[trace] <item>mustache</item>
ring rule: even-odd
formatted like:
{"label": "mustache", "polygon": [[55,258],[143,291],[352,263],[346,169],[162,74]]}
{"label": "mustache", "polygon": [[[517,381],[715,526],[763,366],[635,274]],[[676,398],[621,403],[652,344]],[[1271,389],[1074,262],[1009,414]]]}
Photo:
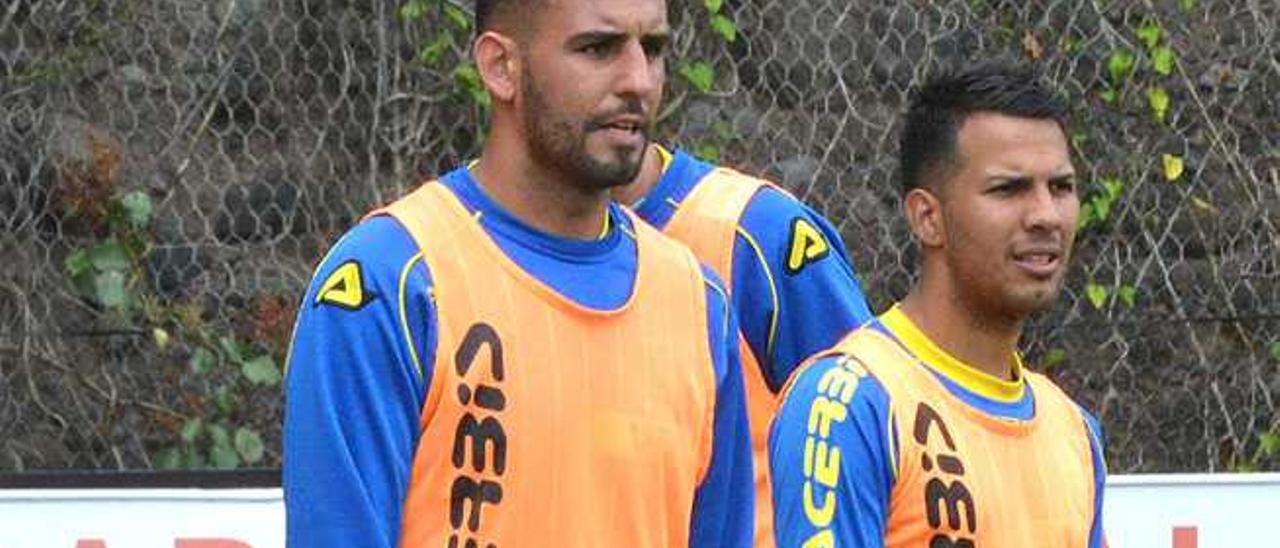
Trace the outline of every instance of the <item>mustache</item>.
{"label": "mustache", "polygon": [[621,107],[593,117],[588,120],[585,125],[588,131],[592,131],[602,129],[606,127],[615,119],[620,116],[627,115],[632,115],[640,117],[645,120],[640,129],[643,133],[648,134],[651,128],[652,124],[642,103],[637,99],[628,99]]}

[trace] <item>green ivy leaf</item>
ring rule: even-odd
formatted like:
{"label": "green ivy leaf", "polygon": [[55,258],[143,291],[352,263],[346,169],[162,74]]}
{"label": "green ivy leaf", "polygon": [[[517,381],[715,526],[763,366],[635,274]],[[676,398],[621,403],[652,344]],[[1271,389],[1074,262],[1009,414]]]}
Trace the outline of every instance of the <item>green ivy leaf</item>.
{"label": "green ivy leaf", "polygon": [[126,288],[126,282],[124,273],[119,271],[109,271],[97,274],[94,278],[94,296],[100,304],[106,307],[123,309],[129,306],[129,298]]}
{"label": "green ivy leaf", "polygon": [[726,42],[731,43],[735,42],[737,36],[738,30],[733,21],[722,15],[716,14],[711,17],[710,25],[713,29],[724,38]]}
{"label": "green ivy leaf", "polygon": [[718,13],[723,5],[723,0],[704,0],[704,4],[708,11],[712,13]]}
{"label": "green ivy leaf", "polygon": [[216,390],[214,400],[221,414],[226,415],[230,414],[235,409],[235,398],[229,386],[223,385]]}
{"label": "green ivy leaf", "polygon": [[707,93],[711,90],[714,83],[715,76],[712,67],[706,63],[701,61],[690,64],[686,63],[681,66],[679,71],[682,76],[693,85],[695,89],[702,93]]}
{"label": "green ivy leaf", "polygon": [[1041,366],[1046,369],[1055,367],[1065,362],[1067,358],[1067,354],[1065,350],[1059,348],[1055,348],[1048,351],[1042,360]]}
{"label": "green ivy leaf", "polygon": [[1270,348],[1270,353],[1272,358],[1280,362],[1280,341],[1276,341],[1271,343]]}
{"label": "green ivy leaf", "polygon": [[1265,457],[1280,454],[1280,434],[1273,432],[1265,432],[1259,435],[1259,455]]}
{"label": "green ivy leaf", "polygon": [[196,418],[186,419],[180,432],[180,439],[185,443],[194,443],[204,429],[203,421],[197,417]]}
{"label": "green ivy leaf", "polygon": [[219,346],[226,355],[229,361],[240,363],[244,363],[244,350],[243,345],[234,339],[229,337],[224,336],[219,338]]}
{"label": "green ivy leaf", "polygon": [[461,30],[470,30],[471,26],[470,18],[463,10],[451,3],[446,2],[444,5],[444,13],[448,19],[452,22],[455,27]]}
{"label": "green ivy leaf", "polygon": [[281,379],[281,375],[273,359],[268,355],[263,355],[243,363],[241,369],[243,375],[253,384],[260,385],[275,386]]}
{"label": "green ivy leaf", "polygon": [[1137,292],[1133,286],[1125,285],[1118,289],[1117,294],[1121,301],[1129,308],[1133,308],[1135,304]]}
{"label": "green ivy leaf", "polygon": [[1179,4],[1182,10],[1189,11],[1195,8],[1197,3],[1196,0],[1180,0]]}
{"label": "green ivy leaf", "polygon": [[244,427],[237,429],[234,439],[236,451],[246,464],[253,464],[262,460],[264,453],[264,444],[260,435],[256,432],[250,429]]}
{"label": "green ivy leaf", "polygon": [[224,426],[220,424],[211,424],[207,426],[206,431],[208,432],[209,438],[213,446],[221,446],[230,447],[230,435]]}
{"label": "green ivy leaf", "polygon": [[214,468],[225,470],[234,469],[239,465],[240,460],[238,455],[232,447],[228,446],[215,446],[210,449],[210,460]]}
{"label": "green ivy leaf", "polygon": [[189,360],[189,364],[193,372],[197,374],[202,374],[206,373],[212,368],[215,363],[216,359],[215,355],[207,349],[201,347],[196,349]]}
{"label": "green ivy leaf", "polygon": [[1102,178],[1102,183],[1107,197],[1113,200],[1119,196],[1123,189],[1124,184],[1122,180],[1114,177]]}
{"label": "green ivy leaf", "polygon": [[420,18],[425,14],[426,8],[425,2],[422,0],[410,0],[401,6],[399,13],[400,17],[405,20],[414,20]]}
{"label": "green ivy leaf", "polygon": [[717,145],[709,143],[705,143],[695,146],[694,151],[693,150],[695,156],[709,162],[714,163],[719,162],[721,155],[720,149]]}
{"label": "green ivy leaf", "polygon": [[153,461],[156,468],[163,470],[175,470],[181,468],[182,464],[182,455],[179,449],[171,447],[159,452]]}
{"label": "green ivy leaf", "polygon": [[1117,102],[1119,98],[1118,91],[1114,89],[1108,89],[1100,92],[1099,97],[1105,102],[1109,104],[1113,104]]}
{"label": "green ivy leaf", "polygon": [[1105,304],[1108,294],[1107,288],[1098,284],[1090,283],[1086,285],[1086,294],[1088,299],[1095,309],[1101,309]]}
{"label": "green ivy leaf", "polygon": [[1112,203],[1112,201],[1103,196],[1097,196],[1090,200],[1090,205],[1092,205],[1092,212],[1097,221],[1104,221],[1108,218]]}
{"label": "green ivy leaf", "polygon": [[1174,65],[1176,58],[1174,51],[1170,47],[1162,46],[1152,50],[1151,56],[1156,73],[1167,76],[1173,72]]}
{"label": "green ivy leaf", "polygon": [[113,271],[126,271],[132,266],[125,248],[113,236],[90,249],[88,253],[89,260],[94,268],[100,272]]}
{"label": "green ivy leaf", "polygon": [[477,70],[470,64],[465,64],[456,68],[454,72],[454,78],[455,82],[461,89],[469,91],[484,88]]}
{"label": "green ivy leaf", "polygon": [[94,266],[86,249],[75,249],[64,261],[64,267],[66,272],[73,278],[78,277],[89,271]]}
{"label": "green ivy leaf", "polygon": [[1162,29],[1154,22],[1148,22],[1137,30],[1137,34],[1139,38],[1144,44],[1148,50],[1153,50],[1158,46],[1162,36]]}
{"label": "green ivy leaf", "polygon": [[1164,122],[1170,106],[1171,100],[1169,95],[1163,87],[1159,86],[1154,86],[1148,89],[1148,97],[1150,106],[1158,122]]}
{"label": "green ivy leaf", "polygon": [[452,41],[450,33],[442,32],[436,35],[434,39],[420,50],[418,57],[423,63],[433,65],[438,62],[443,55],[447,50]]}
{"label": "green ivy leaf", "polygon": [[1112,83],[1118,86],[1127,78],[1132,71],[1135,63],[1135,58],[1133,54],[1126,50],[1117,50],[1111,54],[1108,60],[1108,73]]}
{"label": "green ivy leaf", "polygon": [[1078,222],[1078,229],[1083,230],[1094,224],[1096,214],[1094,208],[1092,201],[1083,204],[1081,210]]}
{"label": "green ivy leaf", "polygon": [[1185,167],[1185,163],[1181,157],[1177,155],[1167,154],[1162,154],[1162,166],[1165,179],[1170,182],[1178,180],[1183,174]]}
{"label": "green ivy leaf", "polygon": [[148,225],[152,216],[153,210],[153,205],[150,196],[144,192],[138,191],[127,193],[121,200],[121,205],[125,211],[128,222],[135,228],[142,228]]}

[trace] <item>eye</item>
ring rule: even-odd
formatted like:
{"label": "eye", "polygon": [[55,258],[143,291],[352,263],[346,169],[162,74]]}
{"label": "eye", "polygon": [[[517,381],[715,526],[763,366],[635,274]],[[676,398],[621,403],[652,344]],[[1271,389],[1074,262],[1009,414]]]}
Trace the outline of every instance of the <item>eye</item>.
{"label": "eye", "polygon": [[647,57],[651,59],[662,57],[666,52],[668,45],[670,39],[666,36],[649,36],[642,40],[641,45]]}
{"label": "eye", "polygon": [[1074,178],[1064,178],[1050,181],[1051,190],[1059,194],[1071,194],[1075,193],[1077,184]]}

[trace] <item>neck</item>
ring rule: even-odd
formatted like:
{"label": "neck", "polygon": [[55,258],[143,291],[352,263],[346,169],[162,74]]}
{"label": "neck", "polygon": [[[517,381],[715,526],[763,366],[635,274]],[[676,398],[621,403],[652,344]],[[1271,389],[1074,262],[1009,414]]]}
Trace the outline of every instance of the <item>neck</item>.
{"label": "neck", "polygon": [[597,239],[605,222],[608,204],[611,200],[608,189],[590,189],[582,185],[576,185],[560,172],[534,162],[524,147],[518,146],[517,136],[507,136],[495,131],[488,140],[472,174],[477,182],[494,201],[521,221],[539,230],[560,236],[586,240]]}
{"label": "neck", "polygon": [[651,143],[647,147],[640,171],[636,178],[630,183],[613,189],[612,194],[614,199],[623,204],[630,205],[634,204],[649,193],[662,175],[662,160],[655,144]]}
{"label": "neck", "polygon": [[901,310],[940,348],[968,365],[999,379],[1012,380],[1015,363],[1014,353],[1022,330],[1023,318],[996,317],[975,309],[960,298],[958,293],[928,282],[928,278],[924,278],[899,305]]}

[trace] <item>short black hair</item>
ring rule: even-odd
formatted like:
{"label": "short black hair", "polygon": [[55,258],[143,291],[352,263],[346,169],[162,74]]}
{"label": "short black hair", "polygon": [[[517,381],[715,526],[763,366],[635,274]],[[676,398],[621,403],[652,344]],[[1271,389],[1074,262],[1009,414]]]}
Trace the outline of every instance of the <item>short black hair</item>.
{"label": "short black hair", "polygon": [[539,8],[543,0],[476,0],[474,8],[474,19],[475,31],[477,35],[490,30],[497,30],[497,25],[499,21],[510,16],[520,14],[517,12],[525,12],[525,18],[531,12],[531,8]]}
{"label": "short black hair", "polygon": [[943,170],[956,162],[956,142],[959,129],[968,115],[979,112],[990,112],[1018,117],[1055,120],[1067,132],[1069,113],[1067,104],[1042,78],[1037,70],[1027,63],[1005,59],[994,59],[974,64],[945,68],[929,77],[924,84],[913,93],[900,138],[898,175],[904,194],[922,186],[926,178],[942,175]]}

